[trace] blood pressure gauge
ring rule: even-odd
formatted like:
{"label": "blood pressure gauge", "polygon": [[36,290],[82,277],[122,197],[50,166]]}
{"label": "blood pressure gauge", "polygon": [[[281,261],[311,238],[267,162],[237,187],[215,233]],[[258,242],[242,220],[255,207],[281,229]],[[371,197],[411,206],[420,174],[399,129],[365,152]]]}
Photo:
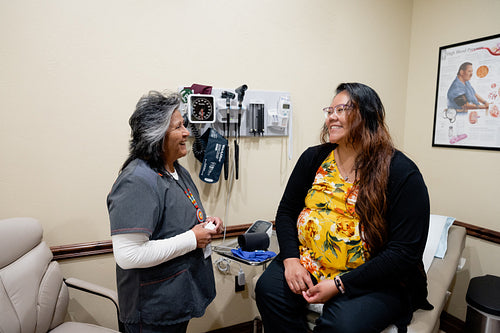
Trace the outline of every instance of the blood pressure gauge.
{"label": "blood pressure gauge", "polygon": [[197,94],[192,94],[188,96],[188,118],[191,123],[215,123],[215,100],[213,95]]}

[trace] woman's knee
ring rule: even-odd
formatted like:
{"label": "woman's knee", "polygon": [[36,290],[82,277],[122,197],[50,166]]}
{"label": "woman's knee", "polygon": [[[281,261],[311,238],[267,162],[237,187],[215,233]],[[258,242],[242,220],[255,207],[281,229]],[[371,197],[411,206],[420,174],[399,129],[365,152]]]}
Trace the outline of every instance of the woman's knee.
{"label": "woman's knee", "polygon": [[314,332],[320,333],[322,332],[335,333],[339,332],[340,333],[344,333],[357,332],[353,330],[353,322],[349,316],[342,316],[342,314],[338,315],[334,312],[327,312],[329,313],[324,312],[317,320]]}
{"label": "woman's knee", "polygon": [[338,298],[326,303],[322,314],[316,323],[316,327],[315,332],[340,332],[344,333],[369,332],[381,332],[398,318],[404,307],[398,299],[391,298],[381,292],[380,293],[353,298],[348,298],[345,296],[339,296]]}
{"label": "woman's knee", "polygon": [[255,288],[255,297],[257,304],[261,304],[262,300],[269,299],[270,293],[271,293],[273,288],[269,285],[269,280],[266,273],[264,272],[259,278],[256,283]]}
{"label": "woman's knee", "polygon": [[354,320],[351,318],[342,318],[337,316],[335,319],[329,318],[320,317],[316,322],[316,326],[314,330],[315,333],[378,333],[382,331],[386,327],[377,327],[375,323],[368,321],[363,320],[363,317],[361,316]]}
{"label": "woman's knee", "polygon": [[257,281],[255,288],[256,299],[260,295],[266,295],[273,294],[279,287],[283,283],[284,277],[283,271],[282,271],[277,263],[272,262],[268,268],[263,272]]}
{"label": "woman's knee", "polygon": [[267,294],[268,290],[266,281],[264,273],[259,277],[259,278],[256,283],[255,288],[255,294],[256,298],[260,296],[260,295],[264,295]]}

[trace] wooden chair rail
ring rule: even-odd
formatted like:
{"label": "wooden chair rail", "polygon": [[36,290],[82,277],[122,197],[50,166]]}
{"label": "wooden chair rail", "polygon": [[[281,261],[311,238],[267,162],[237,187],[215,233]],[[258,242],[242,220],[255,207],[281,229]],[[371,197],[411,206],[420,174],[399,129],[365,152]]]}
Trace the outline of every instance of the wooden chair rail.
{"label": "wooden chair rail", "polygon": [[500,244],[500,232],[485,228],[470,224],[459,221],[454,221],[454,224],[460,226],[465,227],[467,231],[467,235],[485,240],[498,244]]}
{"label": "wooden chair rail", "polygon": [[[106,240],[104,241],[99,241],[55,246],[50,247],[53,254],[53,260],[58,260],[76,258],[95,255],[102,254],[113,253],[111,240]],[[252,224],[241,224],[243,225],[231,226],[226,227],[226,237],[234,237],[244,233]],[[216,235],[213,239],[219,239],[223,237],[223,235]]]}
{"label": "wooden chair rail", "polygon": [[[58,260],[83,257],[101,254],[112,253],[112,245],[111,240],[106,240],[104,241],[99,241],[66,245],[54,246],[50,247],[54,256],[54,260]],[[456,225],[465,227],[467,231],[467,235],[500,244],[500,232],[470,224],[459,221],[455,221],[454,224]],[[235,237],[245,232],[252,224],[241,224],[243,225],[231,226],[226,227],[226,237]],[[218,235],[213,238],[222,238],[222,235]]]}

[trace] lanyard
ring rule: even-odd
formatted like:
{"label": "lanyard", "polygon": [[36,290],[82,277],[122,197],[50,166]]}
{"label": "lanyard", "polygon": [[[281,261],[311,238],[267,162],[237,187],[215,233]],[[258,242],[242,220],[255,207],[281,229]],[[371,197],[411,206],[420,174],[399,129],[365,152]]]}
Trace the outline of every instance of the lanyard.
{"label": "lanyard", "polygon": [[176,182],[179,186],[184,192],[195,208],[196,210],[196,216],[199,222],[200,223],[204,222],[204,215],[202,211],[199,207],[194,196],[188,187],[187,190],[184,190],[177,180]]}
{"label": "lanyard", "polygon": [[[194,196],[190,190],[189,188],[184,189],[181,185],[178,180],[177,180],[169,173],[168,172],[169,175],[180,188],[184,193],[192,204],[196,210],[196,217],[199,223],[203,223],[204,221],[204,215],[197,202]],[[159,175],[163,177],[162,173],[158,173]]]}

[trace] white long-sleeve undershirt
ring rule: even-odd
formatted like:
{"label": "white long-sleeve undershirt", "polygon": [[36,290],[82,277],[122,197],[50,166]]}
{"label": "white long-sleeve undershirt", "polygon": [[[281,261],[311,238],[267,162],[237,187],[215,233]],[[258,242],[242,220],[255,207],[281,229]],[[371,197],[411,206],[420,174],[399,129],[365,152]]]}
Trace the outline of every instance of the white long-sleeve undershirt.
{"label": "white long-sleeve undershirt", "polygon": [[196,249],[197,243],[195,233],[191,230],[170,238],[157,240],[149,240],[148,235],[144,233],[132,233],[113,235],[112,240],[113,250],[116,263],[123,269],[144,268],[155,266],[172,259],[185,254]]}

